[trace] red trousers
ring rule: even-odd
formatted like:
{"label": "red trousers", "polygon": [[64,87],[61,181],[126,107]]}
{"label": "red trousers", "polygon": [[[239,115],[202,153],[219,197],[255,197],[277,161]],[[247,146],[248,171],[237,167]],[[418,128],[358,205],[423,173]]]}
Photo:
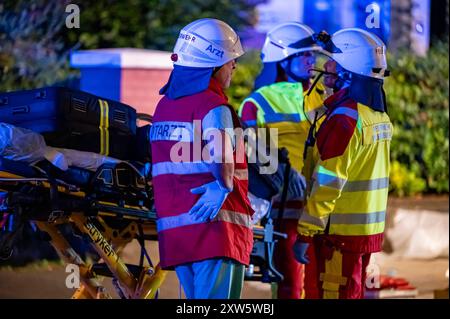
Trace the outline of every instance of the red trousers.
{"label": "red trousers", "polygon": [[326,236],[316,236],[307,253],[309,257],[310,263],[305,266],[305,281],[304,286],[306,299],[360,299],[364,298],[364,287],[366,280],[366,268],[369,264],[371,253],[359,253],[349,252],[341,250],[337,244],[329,241]]}
{"label": "red trousers", "polygon": [[274,259],[275,267],[284,277],[283,281],[278,283],[277,296],[278,299],[298,299],[302,298],[304,275],[304,266],[296,261],[293,250],[293,246],[297,236],[297,229],[298,219],[283,219],[280,224],[277,225],[277,221],[275,219],[276,230],[287,234],[289,238],[285,239],[279,240],[275,246]]}

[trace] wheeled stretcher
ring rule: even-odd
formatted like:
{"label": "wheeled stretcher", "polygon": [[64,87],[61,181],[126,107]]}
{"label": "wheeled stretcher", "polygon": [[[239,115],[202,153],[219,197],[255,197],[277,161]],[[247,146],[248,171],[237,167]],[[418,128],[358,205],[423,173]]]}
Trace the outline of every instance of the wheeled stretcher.
{"label": "wheeled stretcher", "polygon": [[[45,159],[33,165],[0,157],[0,218],[0,227],[2,234],[0,241],[0,257],[5,259],[9,256],[24,223],[33,221],[41,231],[48,235],[48,239],[64,261],[79,266],[82,286],[74,293],[73,298],[112,298],[101,283],[101,277],[108,276],[113,278],[114,285],[119,295],[124,298],[155,298],[167,272],[157,265],[153,265],[144,245],[144,240],[157,240],[156,223],[156,215],[153,206],[153,195],[149,164],[134,162],[105,163],[95,171],[70,166],[66,171],[59,170]],[[273,231],[272,221],[268,219],[263,226],[254,226],[254,246],[251,258],[251,264],[246,274],[246,279],[267,282],[280,281],[282,276],[271,263],[275,242],[286,236]],[[98,256],[93,262],[89,263],[81,258],[79,253],[69,243],[58,227],[64,224],[70,224],[74,231],[88,239]],[[120,254],[124,247],[134,239],[138,240],[142,247],[139,265],[127,264],[122,261]],[[11,216],[14,216],[15,226],[8,225]]]}

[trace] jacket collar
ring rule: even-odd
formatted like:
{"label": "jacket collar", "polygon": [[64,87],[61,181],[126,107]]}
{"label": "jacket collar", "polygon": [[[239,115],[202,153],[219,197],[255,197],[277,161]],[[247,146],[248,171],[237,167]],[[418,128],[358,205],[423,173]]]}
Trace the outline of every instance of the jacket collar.
{"label": "jacket collar", "polygon": [[349,103],[347,104],[354,103],[354,101],[350,98],[349,94],[349,90],[348,87],[338,91],[329,97],[324,101],[324,105],[326,106],[327,110],[327,114],[331,113],[334,109],[340,106],[348,101]]}
{"label": "jacket collar", "polygon": [[217,80],[213,77],[211,77],[208,88],[210,90],[217,94],[223,98],[227,101],[228,101],[228,98],[224,92],[223,88],[222,88]]}

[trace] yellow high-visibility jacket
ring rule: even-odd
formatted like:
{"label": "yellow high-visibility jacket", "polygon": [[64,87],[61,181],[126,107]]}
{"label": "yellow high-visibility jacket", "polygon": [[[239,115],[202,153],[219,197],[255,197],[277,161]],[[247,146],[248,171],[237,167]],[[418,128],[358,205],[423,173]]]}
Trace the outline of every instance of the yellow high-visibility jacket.
{"label": "yellow high-visibility jacket", "polygon": [[393,132],[393,127],[387,114],[375,111],[367,106],[358,103],[347,97],[347,90],[341,90],[325,101],[327,108],[326,116],[316,136],[316,146],[319,158],[316,164],[312,178],[312,188],[307,200],[306,208],[299,221],[298,232],[303,240],[307,241],[309,237],[319,234],[328,234],[336,237],[346,244],[347,248],[352,251],[369,252],[380,250],[384,231],[389,181],[389,159],[390,143]]}

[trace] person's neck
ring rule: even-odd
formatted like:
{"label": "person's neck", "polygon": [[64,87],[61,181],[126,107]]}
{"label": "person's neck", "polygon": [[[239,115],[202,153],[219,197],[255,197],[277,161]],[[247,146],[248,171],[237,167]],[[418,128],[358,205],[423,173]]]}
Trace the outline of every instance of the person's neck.
{"label": "person's neck", "polygon": [[306,91],[310,89],[311,83],[309,78],[307,79],[303,79],[299,81],[296,80],[288,76],[288,82],[295,83],[301,83],[302,85],[303,91]]}
{"label": "person's neck", "polygon": [[226,99],[228,99],[228,98],[225,93],[224,90],[220,84],[220,82],[216,79],[213,77],[211,77],[208,89],[212,90],[213,91],[221,96]]}
{"label": "person's neck", "polygon": [[309,79],[306,79],[301,81],[303,89],[303,91],[308,91],[311,85],[311,83]]}

